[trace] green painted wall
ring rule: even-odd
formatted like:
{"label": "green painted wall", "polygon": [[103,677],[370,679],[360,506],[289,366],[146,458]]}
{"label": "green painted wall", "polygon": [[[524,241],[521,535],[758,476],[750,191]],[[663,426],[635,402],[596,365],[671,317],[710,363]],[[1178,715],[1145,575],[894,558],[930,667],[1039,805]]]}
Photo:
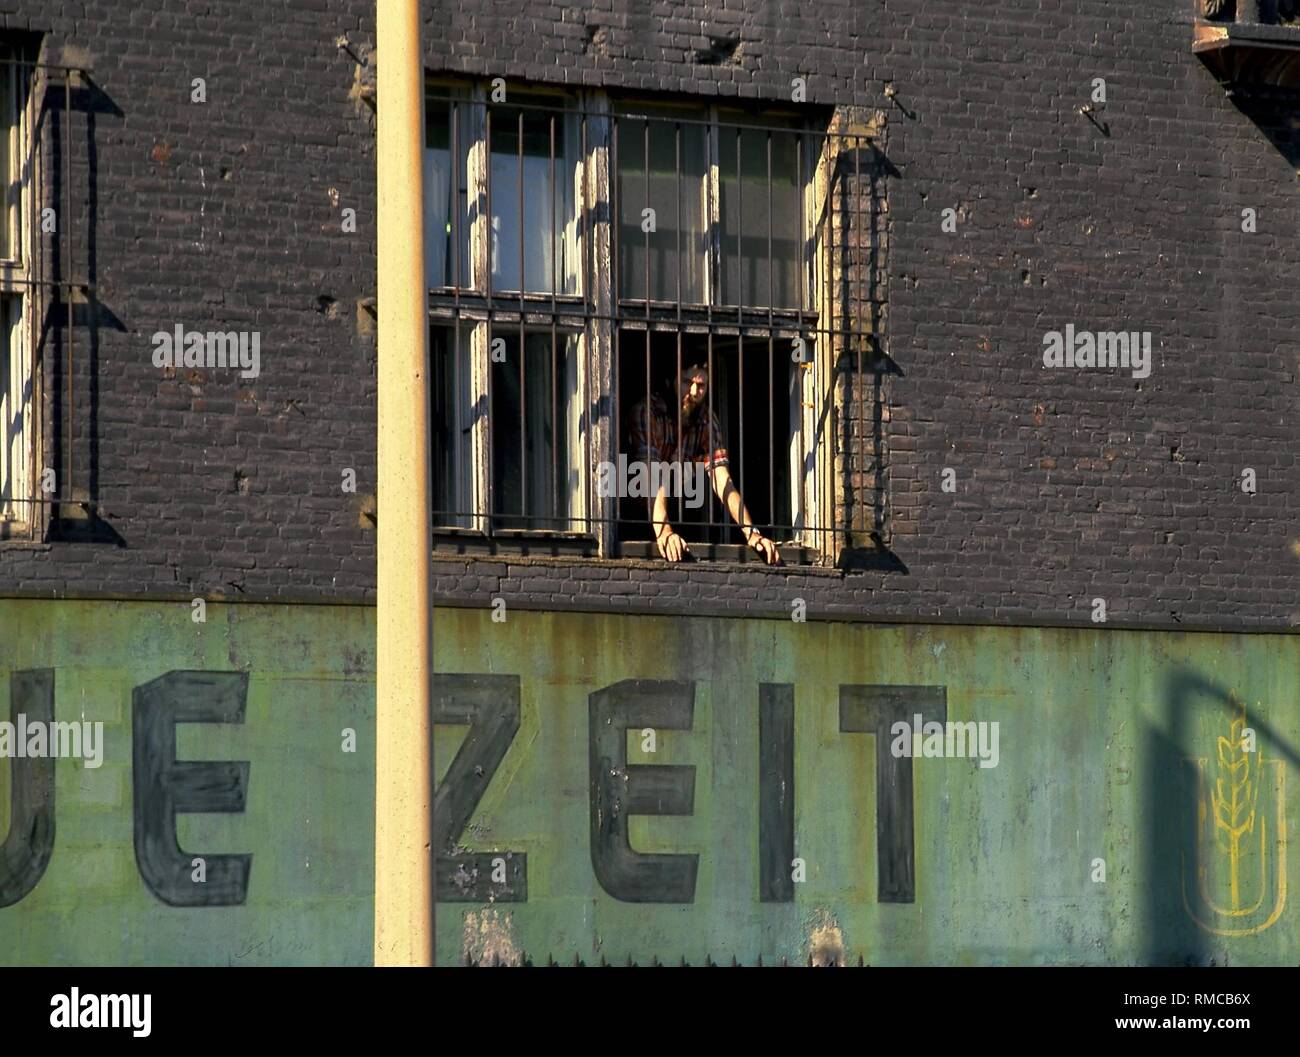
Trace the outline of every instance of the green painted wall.
{"label": "green painted wall", "polygon": [[[1291,964],[1300,945],[1300,917],[1285,889],[1285,866],[1294,882],[1300,751],[1300,637],[932,626],[896,627],[514,612],[497,624],[486,611],[438,610],[434,627],[437,671],[520,676],[520,724],[459,843],[467,851],[527,853],[527,902],[441,903],[437,923],[440,961],[487,955],[593,961],[816,958],[883,963],[1126,963],[1202,961]],[[54,667],[57,718],[103,719],[108,749],[101,769],[57,762],[57,842],[46,874],[24,900],[0,910],[0,963],[364,963],[370,960],[373,820],[373,609],[338,607],[210,606],[201,626],[178,604],[0,601],[0,718],[9,718],[8,670]],[[250,761],[247,810],[240,814],[179,816],[180,845],[189,853],[252,852],[245,905],[183,909],[162,904],[142,882],[132,848],[131,689],[175,668],[249,672],[247,712],[243,725],[182,725],[177,740],[180,758]],[[694,765],[693,815],[630,817],[630,843],[639,852],[699,855],[691,903],[621,903],[602,891],[591,865],[589,694],[628,678],[695,681],[692,730],[657,730],[655,754],[641,752],[640,724],[627,740],[629,763]],[[982,769],[974,759],[914,759],[915,901],[878,902],[875,737],[839,729],[842,684],[944,686],[948,720],[999,723],[998,766]],[[788,904],[759,901],[759,704],[761,683],[794,685],[794,850],[807,869]],[[466,727],[439,727],[438,772],[459,749]],[[0,761],[0,835],[9,830],[9,761]],[[358,752],[341,752],[343,728],[357,729]],[[1240,753],[1243,728],[1255,732],[1256,753]]]}
{"label": "green painted wall", "polygon": [[[24,601],[0,601],[0,719],[10,719],[10,669],[54,668],[56,719],[104,721],[105,758],[97,770],[65,758],[56,762],[56,835],[53,856],[42,879],[22,901],[0,909],[0,964],[364,964],[372,959],[374,612],[367,608],[208,605],[205,624],[193,623],[189,604]],[[140,876],[133,849],[132,690],[175,668],[250,673],[244,724],[183,724],[176,729],[177,758],[251,761],[247,805],[242,814],[181,814],[176,825],[181,848],[199,854],[252,852],[247,904],[236,907],[177,908],[153,897]],[[10,760],[0,762],[0,834],[9,831]],[[343,754],[341,732],[347,726],[359,731],[359,752]]]}

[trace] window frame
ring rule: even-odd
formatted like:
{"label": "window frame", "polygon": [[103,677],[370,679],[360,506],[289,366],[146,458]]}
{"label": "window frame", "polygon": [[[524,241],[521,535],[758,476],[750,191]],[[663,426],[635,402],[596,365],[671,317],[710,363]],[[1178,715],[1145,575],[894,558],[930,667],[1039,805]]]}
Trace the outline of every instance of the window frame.
{"label": "window frame", "polygon": [[[798,234],[805,242],[812,237],[813,203],[810,199],[816,164],[811,149],[805,154],[801,146],[809,137],[825,136],[806,115],[789,108],[763,108],[759,120],[729,121],[721,119],[730,114],[750,119],[750,113],[739,106],[710,103],[698,108],[705,116],[697,119],[662,117],[628,111],[637,105],[664,110],[690,109],[689,105],[632,99],[614,101],[618,121],[671,121],[705,128],[705,160],[700,197],[704,203],[705,245],[702,265],[705,300],[692,302],[679,296],[665,298],[622,294],[622,263],[617,244],[610,262],[615,273],[612,282],[620,306],[675,310],[679,304],[687,316],[705,313],[742,313],[767,315],[770,320],[796,320],[801,316],[817,316],[813,302],[815,281],[808,263],[795,255],[791,265],[800,272],[799,304],[777,307],[771,294],[759,304],[742,301],[731,302],[726,299],[723,242],[728,236],[724,226],[723,192],[728,173],[723,164],[721,130],[741,128],[746,130],[796,136],[801,145],[796,166],[796,178],[802,190]],[[618,176],[615,158],[608,194],[616,217],[621,224],[621,204],[615,200]],[[764,122],[783,120],[793,122],[787,127]]]}
{"label": "window frame", "polygon": [[[41,445],[42,401],[40,375],[34,358],[36,320],[40,318],[44,301],[35,258],[40,214],[36,207],[44,176],[40,169],[41,154],[33,132],[36,105],[42,91],[41,68],[20,44],[0,41],[0,76],[4,82],[0,132],[7,140],[7,171],[0,173],[5,188],[2,223],[9,253],[0,245],[0,298],[16,307],[16,318],[7,336],[7,347],[0,347],[0,430],[5,436],[0,454],[0,540],[32,539],[46,521],[36,497],[36,483]],[[17,457],[7,435],[15,416],[22,421]],[[16,412],[11,404],[13,376],[19,377],[20,407]]]}
{"label": "window frame", "polygon": [[[829,142],[830,132],[819,131],[807,113],[787,107],[764,107],[757,116],[739,105],[692,102],[703,115],[700,119],[657,118],[651,113],[628,112],[637,106],[664,107],[664,103],[625,96],[612,104],[620,121],[668,120],[704,126],[706,159],[701,194],[707,203],[703,303],[622,295],[621,250],[616,241],[609,256],[612,274],[607,282],[613,293],[615,364],[623,362],[618,335],[627,328],[687,331],[704,327],[709,335],[710,415],[717,410],[712,401],[716,388],[712,372],[712,337],[737,338],[740,356],[746,341],[769,343],[811,338],[812,356],[790,386],[790,438],[786,445],[789,458],[789,527],[795,546],[826,558],[834,549],[828,534],[833,521],[824,486],[825,439],[817,440],[816,393],[829,391],[829,359],[820,360],[819,321],[830,318],[819,295],[819,245],[816,230],[817,202],[824,199],[824,189],[816,182],[820,158],[810,147],[818,141]],[[804,247],[814,247],[806,257],[797,253],[793,262],[798,274],[799,306],[776,308],[769,297],[765,305],[727,303],[723,262],[724,220],[722,202],[725,174],[722,163],[722,130],[738,128],[796,136],[800,146],[795,167],[800,191],[799,237]],[[609,186],[610,214],[621,224],[622,206],[617,200],[617,146],[614,142]],[[644,551],[645,557],[656,557],[654,549],[625,544],[615,530],[609,549]],[[614,383],[615,440],[623,433],[616,372]],[[732,477],[739,479],[744,447],[742,423]],[[724,536],[738,531],[723,511],[719,516]],[[774,463],[781,455],[769,435],[769,459]],[[727,114],[751,119],[737,123],[721,120]],[[796,122],[785,128],[771,122],[792,119]],[[667,102],[674,109],[693,104]],[[744,372],[737,372],[738,387]]]}
{"label": "window frame", "polygon": [[[468,428],[458,434],[457,464],[470,463],[466,515],[455,524],[435,525],[435,537],[504,537],[586,541],[589,555],[622,557],[616,502],[598,496],[594,483],[597,460],[617,460],[621,432],[618,379],[619,331],[630,323],[661,329],[701,329],[775,347],[777,359],[787,355],[796,336],[812,343],[811,354],[789,379],[789,451],[783,454],[773,434],[767,437],[774,463],[788,457],[788,525],[795,543],[819,562],[834,562],[845,527],[835,524],[835,440],[817,411],[835,396],[834,346],[842,336],[829,330],[837,318],[834,285],[824,273],[830,224],[819,217],[819,207],[829,200],[837,122],[822,126],[808,112],[786,106],[748,112],[738,101],[667,100],[670,106],[695,108],[706,131],[703,194],[708,204],[704,268],[706,304],[622,297],[618,229],[622,219],[618,199],[616,123],[664,101],[529,84],[523,105],[508,98],[493,104],[485,84],[428,77],[425,104],[458,91],[461,102],[455,132],[470,139],[463,149],[448,132],[449,157],[464,156],[469,283],[429,289],[429,325],[467,329],[469,363]],[[577,470],[579,489],[568,515],[570,529],[492,529],[500,514],[492,506],[490,335],[495,326],[524,332],[544,328],[577,335],[578,450],[569,449],[569,470]],[[579,123],[577,157],[565,157],[573,176],[572,225],[576,277],[574,293],[494,289],[490,268],[491,110],[531,105],[538,97],[558,100],[565,120]],[[798,250],[793,258],[800,304],[795,308],[725,303],[722,215],[724,131],[735,127],[797,135]],[[778,257],[773,256],[767,279],[772,284]],[[446,261],[443,277],[449,277],[455,261]],[[768,510],[772,525],[781,524],[775,510]]]}
{"label": "window frame", "polygon": [[[586,406],[589,350],[587,327],[588,248],[580,227],[586,213],[586,169],[581,156],[567,160],[568,147],[574,140],[569,126],[580,114],[573,93],[550,87],[527,87],[527,102],[507,101],[491,104],[486,86],[426,77],[425,104],[446,104],[451,111],[448,151],[454,172],[463,156],[466,208],[464,217],[453,207],[452,246],[459,244],[459,224],[466,225],[467,269],[454,256],[443,268],[444,277],[467,272],[467,284],[451,283],[428,288],[429,325],[467,331],[469,362],[465,406],[456,408],[457,418],[467,424],[457,432],[459,450],[452,455],[458,463],[470,462],[467,485],[458,480],[456,491],[459,512],[452,523],[434,524],[436,535],[590,537],[589,529],[574,531],[554,527],[506,529],[492,525],[496,519],[522,516],[494,510],[493,458],[491,451],[491,337],[497,329],[523,334],[543,329],[558,335],[576,336],[577,378],[572,400],[579,408]],[[564,123],[556,133],[556,143],[564,144],[572,190],[572,215],[564,219],[565,234],[555,239],[557,215],[553,207],[551,229],[554,247],[568,244],[567,256],[573,258],[574,291],[528,289],[527,267],[522,268],[519,289],[500,289],[494,282],[492,267],[492,193],[491,106],[522,112],[539,106],[538,99],[559,101],[560,107],[539,107]],[[582,486],[570,498],[569,523],[588,524],[589,478],[570,444],[567,471],[575,471]],[[557,273],[557,253],[552,250],[552,287],[564,287],[568,276]],[[526,237],[520,237],[519,253],[526,252]],[[579,451],[586,444],[579,429]],[[551,171],[559,173],[558,154]],[[556,182],[551,183],[554,204]]]}

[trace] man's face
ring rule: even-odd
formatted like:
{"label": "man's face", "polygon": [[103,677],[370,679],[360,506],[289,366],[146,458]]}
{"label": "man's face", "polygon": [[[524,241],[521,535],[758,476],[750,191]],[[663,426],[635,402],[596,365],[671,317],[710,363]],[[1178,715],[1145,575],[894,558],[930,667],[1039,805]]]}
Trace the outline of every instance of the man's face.
{"label": "man's face", "polygon": [[682,411],[688,416],[692,416],[707,402],[707,373],[697,373],[683,379],[683,388]]}

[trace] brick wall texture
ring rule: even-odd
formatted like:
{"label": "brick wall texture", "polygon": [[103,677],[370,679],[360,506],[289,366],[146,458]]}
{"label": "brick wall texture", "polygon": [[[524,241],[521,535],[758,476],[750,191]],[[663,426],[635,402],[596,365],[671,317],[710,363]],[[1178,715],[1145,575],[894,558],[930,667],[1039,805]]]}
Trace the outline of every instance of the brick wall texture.
{"label": "brick wall texture", "polygon": [[[788,615],[798,597],[812,619],[920,619],[1089,625],[1099,597],[1112,625],[1281,629],[1300,626],[1300,473],[1297,469],[1300,286],[1297,99],[1230,97],[1192,51],[1192,0],[882,4],[872,0],[534,3],[426,2],[423,45],[429,70],[621,91],[789,101],[791,79],[805,77],[809,105],[866,107],[886,114],[886,350],[897,367],[888,387],[889,560],[856,571],[573,559],[437,559],[437,598],[450,604],[672,612]],[[374,112],[356,96],[357,62],[373,55],[373,5],[340,0],[138,4],[12,0],[0,6],[0,27],[43,32],[45,57],[90,67],[91,84],[71,113],[76,267],[97,284],[92,306],[76,306],[75,460],[104,520],[97,538],[0,545],[0,592],[374,600],[375,530],[362,510],[375,492],[375,341],[360,301],[375,294]],[[166,376],[152,365],[149,335],[182,323],[192,329],[260,329],[261,377],[214,371]],[[1151,332],[1151,374],[1043,367],[1043,334],[1066,328]],[[1105,79],[1105,103],[1087,115],[1096,77]],[[191,103],[192,78],[205,77],[208,102]],[[357,209],[357,233],[341,231],[342,208]],[[341,490],[343,469],[356,470],[357,494]],[[957,210],[957,231],[941,229],[945,208]],[[1255,471],[1255,494],[1239,487],[1244,468]],[[1245,208],[1255,210],[1257,231],[1241,230]],[[945,467],[955,471],[956,491],[941,489]]]}

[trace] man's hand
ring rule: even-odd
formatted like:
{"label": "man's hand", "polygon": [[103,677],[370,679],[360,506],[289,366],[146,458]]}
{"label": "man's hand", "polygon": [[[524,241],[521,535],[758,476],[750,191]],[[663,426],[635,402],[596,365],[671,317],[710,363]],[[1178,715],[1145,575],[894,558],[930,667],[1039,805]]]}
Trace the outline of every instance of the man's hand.
{"label": "man's hand", "polygon": [[774,543],[761,535],[753,526],[751,517],[743,502],[739,489],[732,480],[727,465],[714,465],[713,478],[715,492],[731,517],[740,528],[748,545],[762,555],[767,564],[772,565],[781,563],[779,553]]}
{"label": "man's hand", "polygon": [[660,553],[668,562],[680,562],[689,551],[685,540],[675,532],[670,529],[660,534],[656,541]]}
{"label": "man's hand", "polygon": [[758,531],[754,530],[750,534],[747,542],[751,548],[762,554],[767,564],[777,564],[781,560],[776,546],[772,541],[761,535]]}

